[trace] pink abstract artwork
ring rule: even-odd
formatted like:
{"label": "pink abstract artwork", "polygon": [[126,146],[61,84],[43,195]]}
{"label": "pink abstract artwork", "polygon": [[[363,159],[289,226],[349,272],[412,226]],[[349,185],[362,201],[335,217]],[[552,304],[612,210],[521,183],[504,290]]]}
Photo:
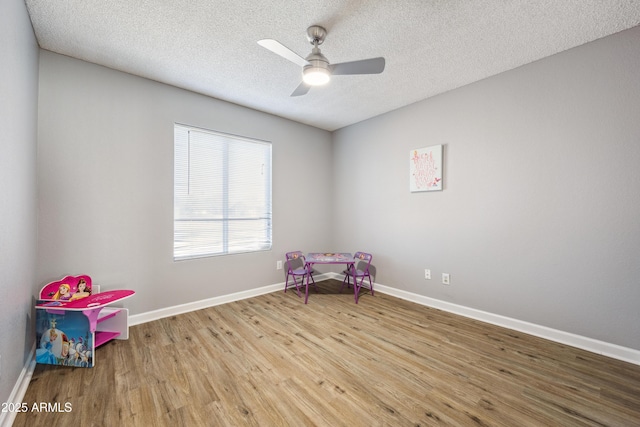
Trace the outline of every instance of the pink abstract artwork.
{"label": "pink abstract artwork", "polygon": [[435,191],[442,190],[442,145],[439,145],[420,149],[410,150],[410,192],[431,191]]}

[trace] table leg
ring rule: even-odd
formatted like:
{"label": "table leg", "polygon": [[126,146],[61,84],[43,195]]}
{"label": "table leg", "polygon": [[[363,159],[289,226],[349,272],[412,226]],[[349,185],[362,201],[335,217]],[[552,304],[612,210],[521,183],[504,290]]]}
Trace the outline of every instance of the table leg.
{"label": "table leg", "polygon": [[359,289],[357,285],[355,263],[351,265],[352,277],[353,279],[354,293],[355,302],[357,305],[358,301],[359,293]]}
{"label": "table leg", "polygon": [[82,313],[88,318],[90,325],[90,330],[91,332],[95,332],[97,325],[97,320],[99,316],[99,314],[102,309],[102,307],[98,307],[100,308],[88,309],[82,310]]}
{"label": "table leg", "polygon": [[309,280],[310,275],[309,272],[310,272],[312,267],[309,263],[305,263],[305,268],[307,271],[306,277],[305,296],[305,303],[306,305],[308,300]]}

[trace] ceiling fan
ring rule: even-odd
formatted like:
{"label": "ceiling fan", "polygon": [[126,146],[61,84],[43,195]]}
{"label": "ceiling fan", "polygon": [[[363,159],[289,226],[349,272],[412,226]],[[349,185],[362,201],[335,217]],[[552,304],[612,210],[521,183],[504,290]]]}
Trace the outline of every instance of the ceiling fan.
{"label": "ceiling fan", "polygon": [[330,64],[328,60],[321,52],[318,46],[324,42],[327,32],[323,27],[314,25],[307,28],[307,37],[309,41],[313,46],[312,52],[305,58],[303,58],[277,41],[272,39],[267,39],[259,40],[258,44],[292,62],[302,67],[303,80],[300,84],[293,92],[290,96],[298,96],[306,94],[309,90],[311,86],[316,86],[328,83],[332,75],[343,75],[376,74],[382,73],[385,67],[385,59],[381,57],[335,64]]}

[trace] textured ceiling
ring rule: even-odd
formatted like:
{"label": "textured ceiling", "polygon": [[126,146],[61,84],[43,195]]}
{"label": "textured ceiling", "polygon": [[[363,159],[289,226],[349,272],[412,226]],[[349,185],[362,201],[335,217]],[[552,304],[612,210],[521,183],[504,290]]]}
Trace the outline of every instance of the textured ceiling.
{"label": "textured ceiling", "polygon": [[[640,24],[640,1],[636,0],[328,0],[321,1],[279,0],[264,2],[247,0],[25,0],[41,48],[263,111],[328,130],[334,130],[528,63]],[[301,68],[258,45],[257,40],[274,38],[303,57],[312,51],[305,32],[309,25],[323,25],[329,33],[321,51],[333,63],[383,56],[387,61],[383,74],[362,76],[335,76],[327,86],[311,89],[307,96],[289,97],[301,80]]]}

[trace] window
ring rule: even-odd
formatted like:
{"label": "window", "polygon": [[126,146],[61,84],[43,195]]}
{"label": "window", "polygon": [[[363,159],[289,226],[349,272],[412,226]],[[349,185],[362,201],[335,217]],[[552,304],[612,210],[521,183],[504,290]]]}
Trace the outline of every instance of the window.
{"label": "window", "polygon": [[175,124],[174,132],[174,260],[178,260],[253,251],[270,250],[272,241],[271,174],[271,143]]}

